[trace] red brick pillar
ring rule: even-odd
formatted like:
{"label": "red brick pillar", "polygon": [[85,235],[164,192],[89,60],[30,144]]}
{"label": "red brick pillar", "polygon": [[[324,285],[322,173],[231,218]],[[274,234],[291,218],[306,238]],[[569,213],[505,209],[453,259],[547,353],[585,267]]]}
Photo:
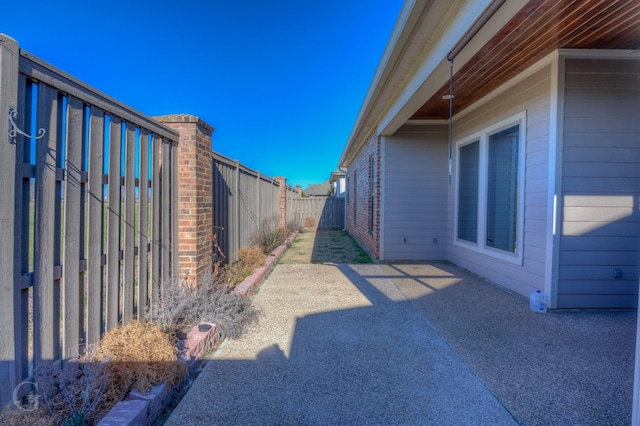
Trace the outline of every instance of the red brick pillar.
{"label": "red brick pillar", "polygon": [[273,178],[279,182],[279,229],[286,229],[286,199],[287,191],[286,182],[286,178],[279,176]]}
{"label": "red brick pillar", "polygon": [[179,257],[182,277],[195,284],[212,269],[213,231],[212,142],[213,127],[199,118],[191,115],[184,114],[166,115],[153,118],[179,132],[178,181],[179,206],[178,213]]}

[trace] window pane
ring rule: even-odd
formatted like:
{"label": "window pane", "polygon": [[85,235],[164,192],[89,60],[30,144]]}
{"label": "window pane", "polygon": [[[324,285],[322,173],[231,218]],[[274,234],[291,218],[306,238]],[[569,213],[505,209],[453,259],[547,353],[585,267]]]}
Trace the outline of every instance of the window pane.
{"label": "window pane", "polygon": [[486,238],[486,246],[514,253],[516,253],[518,189],[518,160],[519,138],[519,126],[517,125],[489,136],[488,143],[487,207]]}
{"label": "window pane", "polygon": [[479,141],[460,147],[459,162],[458,212],[458,219],[457,238],[472,242],[477,243],[478,199],[479,165]]}

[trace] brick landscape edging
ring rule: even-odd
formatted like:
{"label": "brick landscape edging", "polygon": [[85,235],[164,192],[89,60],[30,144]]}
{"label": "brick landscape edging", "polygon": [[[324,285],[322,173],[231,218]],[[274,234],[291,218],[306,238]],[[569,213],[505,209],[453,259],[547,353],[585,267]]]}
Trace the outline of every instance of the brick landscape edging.
{"label": "brick landscape edging", "polygon": [[[127,400],[118,402],[98,424],[98,426],[126,426],[151,425],[160,413],[169,403],[174,395],[174,390],[169,388],[165,382],[152,387],[150,391],[145,394],[135,390],[131,392]],[[193,371],[206,352],[212,348],[221,336],[220,327],[212,323],[201,322],[198,326],[194,326],[187,334],[187,338],[178,342],[178,358],[188,366],[190,374]],[[255,269],[252,274],[235,287],[234,292],[243,296],[250,296],[257,287],[262,283],[277,261],[292,243],[299,232],[295,231],[278,247],[267,257],[264,266]],[[210,325],[210,329],[206,331],[199,331],[200,325]]]}
{"label": "brick landscape edging", "polygon": [[299,232],[300,231],[294,231],[290,236],[285,239],[284,243],[277,247],[266,259],[264,266],[255,269],[251,275],[245,279],[235,287],[234,292],[243,296],[250,296],[257,287],[262,283],[277,261],[291,244],[292,244]]}

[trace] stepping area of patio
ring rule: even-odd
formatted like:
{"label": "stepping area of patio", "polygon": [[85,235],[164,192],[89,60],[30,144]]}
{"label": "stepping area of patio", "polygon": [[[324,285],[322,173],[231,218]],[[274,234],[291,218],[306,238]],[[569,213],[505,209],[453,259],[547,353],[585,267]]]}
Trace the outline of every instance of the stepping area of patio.
{"label": "stepping area of patio", "polygon": [[[526,298],[501,289],[449,263],[378,264],[332,263],[326,255],[314,256],[327,247],[315,240],[307,263],[288,263],[287,254],[259,289],[253,300],[263,313],[260,323],[239,340],[227,340],[220,346],[169,419],[166,425],[258,424],[629,424],[631,419],[636,311],[551,311],[543,315],[531,312]],[[301,234],[290,250],[312,236],[316,240],[336,237],[337,230]]]}

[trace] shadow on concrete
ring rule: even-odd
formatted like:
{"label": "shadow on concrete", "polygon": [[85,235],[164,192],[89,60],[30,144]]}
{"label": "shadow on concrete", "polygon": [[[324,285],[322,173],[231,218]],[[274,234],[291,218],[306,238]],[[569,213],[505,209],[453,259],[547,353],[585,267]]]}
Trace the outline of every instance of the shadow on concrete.
{"label": "shadow on concrete", "polygon": [[[400,265],[279,265],[257,296],[271,297],[272,312],[264,312],[268,316],[288,315],[292,305],[314,302],[312,298],[350,298],[340,290],[349,287],[361,296],[341,309],[322,309],[322,301],[295,318],[288,346],[275,343],[264,346],[251,341],[227,342],[235,347],[236,358],[211,360],[167,424],[592,424],[629,424],[631,417],[636,312],[552,312],[544,315],[530,312],[525,298],[501,290],[448,263]],[[318,281],[320,288],[288,282],[293,273]],[[263,323],[260,334],[281,332]]]}

